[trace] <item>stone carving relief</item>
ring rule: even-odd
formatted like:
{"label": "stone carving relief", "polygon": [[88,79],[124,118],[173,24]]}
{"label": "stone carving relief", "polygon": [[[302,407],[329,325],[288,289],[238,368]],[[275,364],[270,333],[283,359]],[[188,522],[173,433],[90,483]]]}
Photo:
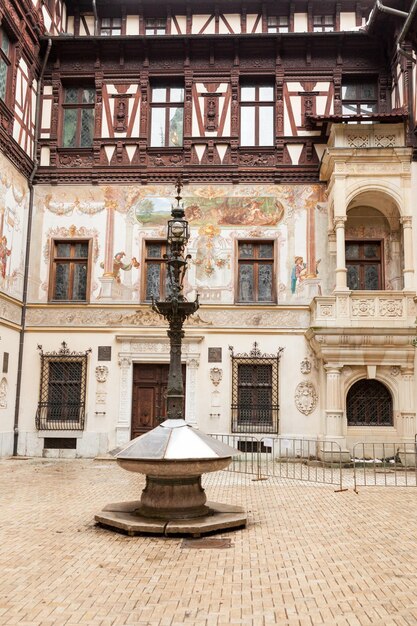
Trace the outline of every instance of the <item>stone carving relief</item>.
{"label": "stone carving relief", "polygon": [[317,393],[313,384],[313,383],[309,382],[302,382],[297,385],[295,392],[295,404],[298,410],[305,415],[311,414],[314,410],[317,404],[318,398]]}
{"label": "stone carving relief", "polygon": [[213,385],[217,387],[222,379],[222,369],[217,367],[214,367],[210,369],[210,378],[213,384]]}
{"label": "stone carving relief", "polygon": [[7,408],[8,383],[5,377],[4,376],[0,382],[0,408],[3,409]]}
{"label": "stone carving relief", "polygon": [[368,148],[370,143],[370,140],[368,134],[357,134],[353,135],[353,134],[347,136],[347,142],[349,147],[356,148]]}
{"label": "stone carving relief", "polygon": [[352,315],[355,316],[369,317],[375,315],[375,301],[372,299],[363,299],[359,300],[352,300]]}
{"label": "stone carving relief", "polygon": [[302,374],[309,374],[311,371],[312,367],[311,362],[308,358],[309,357],[305,357],[301,362],[300,366],[300,370]]}
{"label": "stone carving relief", "polygon": [[[27,315],[27,324],[33,326],[106,327],[116,326],[121,327],[143,326],[148,327],[165,327],[165,322],[159,315],[148,309],[138,310],[132,313],[132,309],[127,308],[117,313],[112,309],[103,307],[100,311],[73,307],[69,310],[38,308],[29,308]],[[238,327],[251,328],[256,327],[277,328],[304,328],[308,326],[310,319],[308,311],[280,310],[256,311],[252,312],[245,310],[205,310],[200,314],[194,315],[186,322],[186,326],[208,327],[216,326],[230,328]]]}
{"label": "stone carving relief", "polygon": [[324,317],[329,317],[333,316],[333,305],[320,305],[320,315]]}
{"label": "stone carving relief", "polygon": [[102,365],[95,367],[95,373],[97,382],[101,383],[105,383],[107,379],[108,373],[109,371],[107,366]]}
{"label": "stone carving relief", "polygon": [[400,374],[401,370],[402,369],[398,366],[392,366],[390,370],[390,372],[391,376],[396,377]]}
{"label": "stone carving relief", "polygon": [[401,317],[403,313],[403,305],[402,300],[389,300],[381,299],[379,302],[379,312],[381,316],[388,317]]}
{"label": "stone carving relief", "polygon": [[385,135],[379,135],[375,134],[374,139],[375,147],[385,148],[390,147],[395,147],[396,143],[396,136],[395,134]]}
{"label": "stone carving relief", "polygon": [[7,320],[15,323],[20,325],[21,319],[21,307],[13,303],[4,300],[0,300],[0,317]]}

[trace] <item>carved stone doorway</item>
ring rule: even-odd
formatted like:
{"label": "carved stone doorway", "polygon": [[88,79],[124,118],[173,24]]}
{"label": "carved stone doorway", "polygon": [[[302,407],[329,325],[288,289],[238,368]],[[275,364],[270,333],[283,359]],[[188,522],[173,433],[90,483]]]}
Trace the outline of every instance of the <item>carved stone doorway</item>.
{"label": "carved stone doorway", "polygon": [[[145,363],[135,363],[133,367],[132,410],[131,435],[132,439],[151,430],[160,424],[166,417],[166,391],[168,378],[169,364]],[[186,370],[185,365],[183,365],[183,379],[185,388],[185,382]]]}

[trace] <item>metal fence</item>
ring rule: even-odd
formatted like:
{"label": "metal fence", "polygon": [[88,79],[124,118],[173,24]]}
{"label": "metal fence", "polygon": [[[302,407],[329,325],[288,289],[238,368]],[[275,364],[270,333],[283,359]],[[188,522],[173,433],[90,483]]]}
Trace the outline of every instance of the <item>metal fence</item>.
{"label": "metal fence", "polygon": [[227,469],[228,471],[254,474],[254,480],[265,480],[271,477],[291,479],[338,486],[338,490],[343,490],[342,453],[339,443],[314,439],[269,437],[258,437],[234,434],[214,434],[210,436],[238,449],[241,453],[233,457],[231,465]]}
{"label": "metal fence", "polygon": [[402,487],[417,486],[417,443],[415,439],[415,442],[402,443],[367,443],[361,442],[354,445],[352,454],[354,489],[356,492],[360,486],[398,486]]}

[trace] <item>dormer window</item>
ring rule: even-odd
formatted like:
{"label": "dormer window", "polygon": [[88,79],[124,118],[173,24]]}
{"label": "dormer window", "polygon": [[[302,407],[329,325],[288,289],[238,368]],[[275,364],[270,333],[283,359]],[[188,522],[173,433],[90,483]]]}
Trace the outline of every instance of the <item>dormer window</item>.
{"label": "dormer window", "polygon": [[121,18],[102,18],[101,23],[100,34],[103,36],[119,36],[123,33],[121,32],[122,26],[122,22]]}
{"label": "dormer window", "polygon": [[267,19],[267,33],[289,33],[289,21],[288,16],[269,16]]}
{"label": "dormer window", "polygon": [[154,18],[147,18],[145,21],[145,35],[162,35],[166,34],[166,18],[160,18],[156,19]]}
{"label": "dormer window", "polygon": [[334,31],[334,15],[313,15],[313,32],[330,32]]}

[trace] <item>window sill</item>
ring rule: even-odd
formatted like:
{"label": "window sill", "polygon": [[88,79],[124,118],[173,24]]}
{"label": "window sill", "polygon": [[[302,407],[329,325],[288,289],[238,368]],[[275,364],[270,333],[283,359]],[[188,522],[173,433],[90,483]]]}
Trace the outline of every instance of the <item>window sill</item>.
{"label": "window sill", "polygon": [[38,438],[60,438],[64,437],[75,438],[82,438],[84,431],[83,429],[73,430],[65,430],[64,428],[59,430],[44,430],[44,429],[37,431]]}

